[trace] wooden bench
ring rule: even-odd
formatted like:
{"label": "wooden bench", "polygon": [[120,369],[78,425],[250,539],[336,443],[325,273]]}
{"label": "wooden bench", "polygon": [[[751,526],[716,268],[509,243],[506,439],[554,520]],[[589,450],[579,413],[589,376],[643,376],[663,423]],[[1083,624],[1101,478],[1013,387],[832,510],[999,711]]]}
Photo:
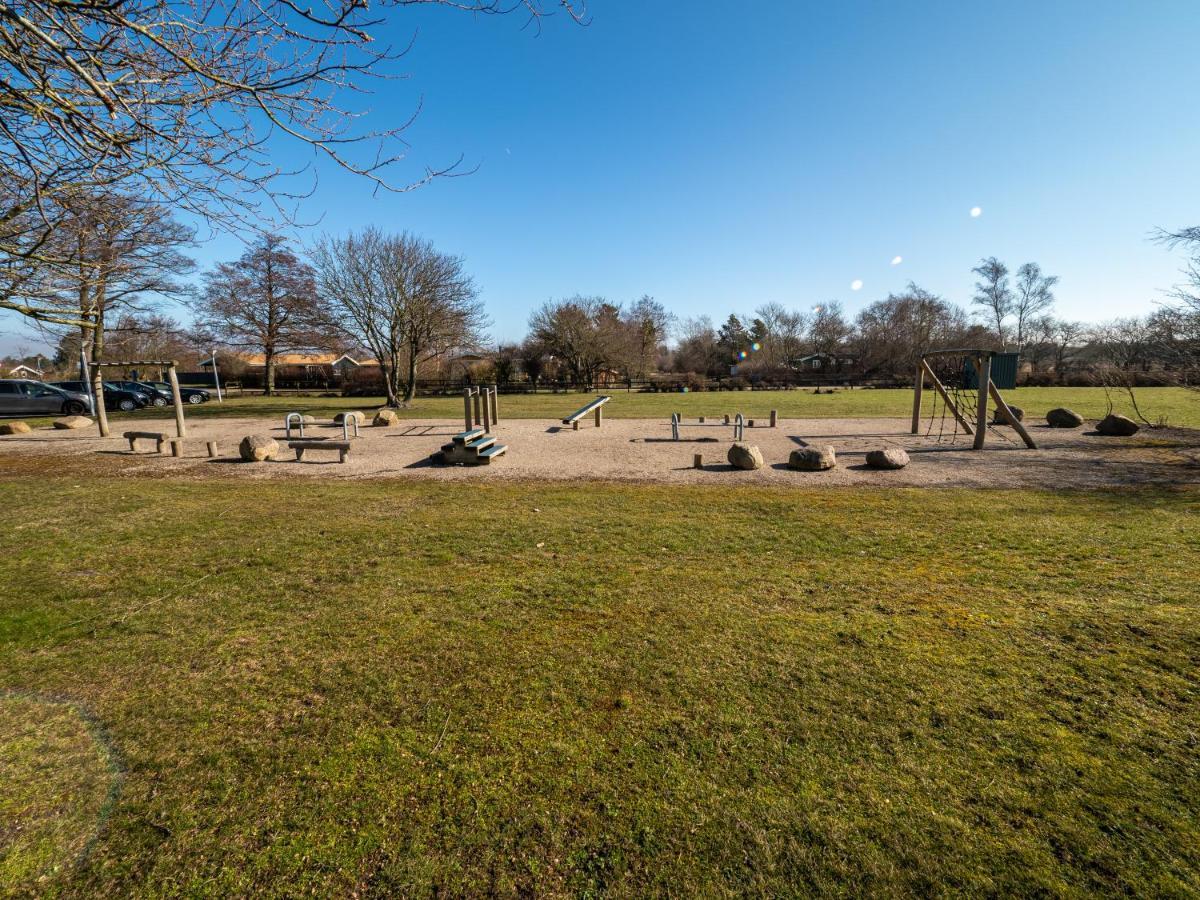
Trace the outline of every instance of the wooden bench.
{"label": "wooden bench", "polygon": [[[165,433],[132,431],[123,432],[123,436],[129,443],[130,452],[136,452],[137,448],[136,443],[139,440],[153,440],[156,444],[155,452],[162,453],[163,445],[171,439]],[[173,455],[179,455],[175,451],[173,446]]]}
{"label": "wooden bench", "polygon": [[349,441],[305,440],[301,441],[292,441],[288,443],[288,447],[296,452],[296,461],[301,461],[306,451],[337,451],[339,455],[339,463],[344,463],[346,458],[350,454],[351,445]]}

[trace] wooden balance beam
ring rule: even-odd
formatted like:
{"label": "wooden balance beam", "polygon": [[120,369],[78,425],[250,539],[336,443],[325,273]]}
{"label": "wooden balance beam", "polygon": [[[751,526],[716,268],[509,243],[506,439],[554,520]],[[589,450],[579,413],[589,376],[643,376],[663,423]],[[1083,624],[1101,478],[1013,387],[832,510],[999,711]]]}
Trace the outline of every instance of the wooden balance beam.
{"label": "wooden balance beam", "polygon": [[578,430],[578,424],[580,420],[590,413],[594,412],[595,418],[595,427],[601,427],[602,421],[602,406],[611,400],[611,396],[606,395],[597,398],[584,406],[571,415],[562,419],[561,421],[563,425],[572,425],[574,430]]}

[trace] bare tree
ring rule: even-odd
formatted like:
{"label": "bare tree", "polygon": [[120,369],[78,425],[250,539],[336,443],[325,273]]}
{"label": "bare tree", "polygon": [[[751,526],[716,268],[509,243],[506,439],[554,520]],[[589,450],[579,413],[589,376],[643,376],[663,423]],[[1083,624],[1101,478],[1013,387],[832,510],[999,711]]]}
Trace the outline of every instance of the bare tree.
{"label": "bare tree", "polygon": [[1159,242],[1173,248],[1182,247],[1190,254],[1183,271],[1184,281],[1174,287],[1170,294],[1170,300],[1154,318],[1154,332],[1157,351],[1176,374],[1176,381],[1188,387],[1200,387],[1200,227],[1192,227],[1173,232],[1161,231],[1158,236]]}
{"label": "bare tree", "polygon": [[807,316],[801,312],[787,309],[780,303],[766,303],[754,312],[764,326],[766,334],[763,350],[763,355],[768,365],[775,367],[787,367],[792,365],[803,353],[808,322]]}
{"label": "bare tree", "polygon": [[868,373],[907,378],[914,372],[921,355],[928,350],[972,343],[972,328],[963,309],[910,282],[905,291],[869,305],[858,315],[856,343],[863,369]]}
{"label": "bare tree", "polygon": [[[398,183],[392,175],[404,156],[406,122],[363,131],[365,107],[348,102],[369,92],[373,80],[394,76],[393,65],[401,55],[376,38],[388,19],[362,0],[322,0],[312,5],[286,0],[165,0],[143,3],[24,0],[0,6],[0,189],[0,258],[36,259],[44,265],[66,264],[53,237],[81,196],[118,191],[228,227],[258,226],[268,215],[289,218],[313,186],[313,169],[287,170],[277,164],[277,140],[290,141],[384,189],[402,190],[458,169],[455,162]],[[580,21],[585,15],[578,0],[392,0],[393,9],[426,3],[477,13],[498,14],[520,10],[537,20],[557,9]],[[81,325],[10,284],[0,284],[0,307],[60,324]]]}
{"label": "bare tree", "polygon": [[594,384],[601,369],[610,364],[618,352],[619,332],[612,326],[619,321],[617,308],[601,297],[576,296],[562,300],[548,302],[532,314],[530,321],[531,338],[561,362],[576,385],[587,386]]}
{"label": "bare tree", "polygon": [[1015,289],[1012,296],[1012,311],[1016,318],[1016,344],[1018,352],[1023,352],[1028,336],[1029,327],[1034,320],[1052,307],[1055,299],[1053,289],[1059,280],[1057,276],[1044,275],[1037,263],[1029,262],[1022,265],[1017,272]]}
{"label": "bare tree", "polygon": [[351,340],[373,351],[383,372],[389,407],[410,402],[415,396],[418,372],[421,365],[455,350],[478,347],[488,322],[472,279],[466,274],[464,259],[436,251],[430,242],[409,233],[389,235],[372,226],[342,238],[325,236],[312,250],[320,300],[333,323]]}
{"label": "bare tree", "polygon": [[833,355],[841,352],[853,332],[853,327],[846,319],[840,303],[833,301],[818,308],[815,312],[809,330],[809,339],[815,352]]}
{"label": "bare tree", "polygon": [[662,304],[646,294],[639,298],[622,314],[622,321],[627,332],[629,349],[627,368],[630,377],[644,378],[654,367],[660,348],[667,338],[674,318]]}
{"label": "bare tree", "polygon": [[1001,349],[1006,349],[1006,320],[1012,315],[1014,300],[1008,277],[1009,273],[1008,267],[994,256],[983,260],[980,265],[971,271],[981,279],[975,285],[976,293],[971,303],[982,308],[985,316],[995,330],[995,337]]}
{"label": "bare tree", "polygon": [[263,353],[265,370],[264,395],[272,395],[275,388],[276,359],[282,353],[313,349],[328,342],[325,320],[318,306],[312,269],[289,248],[285,239],[278,235],[264,235],[252,243],[236,261],[223,263],[205,275],[205,289],[197,311],[197,326],[213,340],[230,348]]}

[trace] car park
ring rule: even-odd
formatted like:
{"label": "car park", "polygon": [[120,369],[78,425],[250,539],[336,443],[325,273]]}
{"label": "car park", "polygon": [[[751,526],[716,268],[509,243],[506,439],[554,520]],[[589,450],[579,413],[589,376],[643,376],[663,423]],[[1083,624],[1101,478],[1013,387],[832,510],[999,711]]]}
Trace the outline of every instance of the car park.
{"label": "car park", "polygon": [[[182,401],[193,405],[208,402],[211,398],[211,393],[207,390],[199,388],[181,387],[179,388]],[[149,382],[150,385],[160,390],[165,390],[169,399],[171,389],[169,384],[165,382]]]}
{"label": "car park", "polygon": [[22,379],[2,379],[0,383],[0,416],[13,417],[40,415],[79,415],[89,411],[91,407],[90,397],[86,394],[37,381]]}
{"label": "car park", "polygon": [[112,382],[116,387],[135,393],[145,393],[150,399],[151,404],[155,407],[165,407],[173,402],[172,396],[169,385],[162,387],[154,383],[135,381],[117,381]]}
{"label": "car park", "polygon": [[[150,405],[151,401],[149,394],[142,392],[134,392],[122,389],[110,382],[103,382],[104,402],[106,410],[133,411]],[[83,381],[64,381],[52,383],[54,386],[79,393],[87,393],[87,387]]]}

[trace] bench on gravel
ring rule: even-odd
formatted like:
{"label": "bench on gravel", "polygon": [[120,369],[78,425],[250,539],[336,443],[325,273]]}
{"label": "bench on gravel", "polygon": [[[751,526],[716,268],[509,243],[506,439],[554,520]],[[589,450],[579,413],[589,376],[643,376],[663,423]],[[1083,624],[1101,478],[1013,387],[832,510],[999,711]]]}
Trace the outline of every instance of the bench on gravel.
{"label": "bench on gravel", "polygon": [[171,446],[172,456],[180,456],[182,445],[182,438],[170,438],[166,433],[135,431],[123,432],[123,436],[129,443],[130,452],[137,452],[137,440],[152,440],[156,443],[155,452],[162,453],[163,445],[168,442]]}
{"label": "bench on gravel", "polygon": [[351,450],[351,443],[346,441],[310,440],[290,441],[287,446],[296,452],[296,461],[302,461],[305,451],[337,451],[339,455],[339,463],[344,463]]}
{"label": "bench on gravel", "polygon": [[571,415],[562,419],[561,421],[563,425],[572,425],[574,430],[578,430],[579,426],[579,421],[587,415],[594,412],[596,427],[601,427],[602,419],[602,406],[611,400],[611,396],[601,396],[590,402],[580,409]]}

